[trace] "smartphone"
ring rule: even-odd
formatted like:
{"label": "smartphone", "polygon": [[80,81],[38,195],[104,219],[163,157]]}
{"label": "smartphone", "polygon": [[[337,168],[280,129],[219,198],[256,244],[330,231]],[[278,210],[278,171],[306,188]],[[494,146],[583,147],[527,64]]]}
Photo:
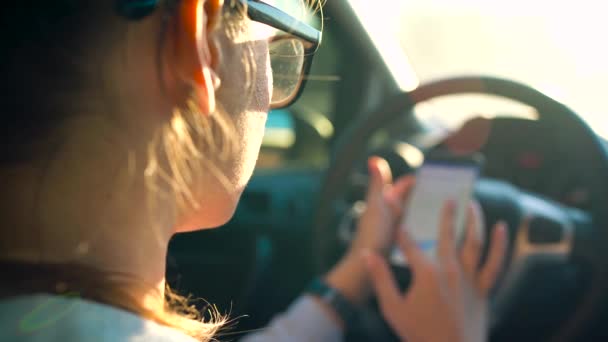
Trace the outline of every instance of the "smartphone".
{"label": "smartphone", "polygon": [[[465,222],[467,207],[470,202],[475,183],[479,175],[482,164],[482,157],[478,155],[456,156],[443,153],[432,153],[425,157],[424,164],[416,171],[416,181],[410,197],[406,204],[403,217],[398,229],[406,229],[410,235],[424,252],[432,258],[435,258],[436,254],[440,220],[442,211],[447,201],[454,201],[456,206],[455,219],[455,237],[459,240],[463,238],[465,230]],[[396,265],[407,265],[407,260],[396,245],[390,256],[391,262]]]}

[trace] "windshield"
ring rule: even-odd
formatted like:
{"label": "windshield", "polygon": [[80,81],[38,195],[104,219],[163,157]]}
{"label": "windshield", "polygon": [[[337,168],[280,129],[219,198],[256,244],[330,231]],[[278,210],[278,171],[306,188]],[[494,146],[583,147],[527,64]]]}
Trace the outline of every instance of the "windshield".
{"label": "windshield", "polygon": [[569,106],[582,116],[595,131],[604,137],[608,137],[608,115],[604,99],[608,94],[608,51],[605,34],[608,30],[608,22],[605,18],[604,2],[591,0],[568,1],[554,0],[512,0],[504,2],[476,0],[350,0],[352,6],[374,40],[383,43],[376,46],[398,45],[407,57],[399,63],[410,63],[419,82],[467,74],[483,74],[503,77],[520,81],[535,87]]}

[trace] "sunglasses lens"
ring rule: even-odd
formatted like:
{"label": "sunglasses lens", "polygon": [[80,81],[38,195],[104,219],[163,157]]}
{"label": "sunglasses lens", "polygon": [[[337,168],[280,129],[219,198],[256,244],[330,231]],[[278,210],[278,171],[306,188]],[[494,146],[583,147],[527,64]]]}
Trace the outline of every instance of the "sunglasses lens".
{"label": "sunglasses lens", "polygon": [[275,106],[288,102],[297,94],[301,84],[305,58],[306,48],[303,41],[296,38],[287,37],[276,39],[269,44],[269,50],[273,81],[273,92],[271,104]]}

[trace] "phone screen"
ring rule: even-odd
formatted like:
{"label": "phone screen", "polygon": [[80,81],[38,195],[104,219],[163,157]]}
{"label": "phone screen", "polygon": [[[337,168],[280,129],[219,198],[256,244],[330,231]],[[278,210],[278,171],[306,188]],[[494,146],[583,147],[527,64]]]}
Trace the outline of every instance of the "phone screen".
{"label": "phone screen", "polygon": [[[421,249],[432,258],[435,258],[441,214],[445,203],[449,200],[455,201],[456,207],[455,223],[456,238],[460,239],[463,235],[467,207],[470,200],[474,185],[479,173],[479,164],[473,161],[427,160],[417,172],[416,181],[412,194],[409,199],[404,212],[403,220],[400,225],[400,229],[407,229],[411,237],[415,239]],[[399,248],[395,247],[392,252],[391,261],[395,264],[400,265],[408,264]]]}

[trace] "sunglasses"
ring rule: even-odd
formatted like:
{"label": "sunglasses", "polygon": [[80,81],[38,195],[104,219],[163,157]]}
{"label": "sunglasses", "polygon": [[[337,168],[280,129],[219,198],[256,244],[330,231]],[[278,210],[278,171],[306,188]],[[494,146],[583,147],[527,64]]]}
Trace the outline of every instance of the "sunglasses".
{"label": "sunglasses", "polygon": [[[297,19],[277,8],[258,0],[237,0],[247,8],[247,15],[252,21],[263,24],[277,31],[267,38],[273,82],[273,94],[271,100],[271,109],[287,107],[297,100],[301,94],[310,70],[313,56],[321,43],[322,35],[320,31]],[[158,5],[158,0],[116,0],[116,10],[122,16],[131,20],[139,20],[153,12]]]}
{"label": "sunglasses", "polygon": [[258,0],[240,0],[247,8],[247,15],[252,21],[263,24],[275,29],[274,33],[267,38],[273,82],[271,109],[284,108],[295,102],[302,93],[311,67],[314,54],[317,50],[322,40],[322,32],[277,8]]}

